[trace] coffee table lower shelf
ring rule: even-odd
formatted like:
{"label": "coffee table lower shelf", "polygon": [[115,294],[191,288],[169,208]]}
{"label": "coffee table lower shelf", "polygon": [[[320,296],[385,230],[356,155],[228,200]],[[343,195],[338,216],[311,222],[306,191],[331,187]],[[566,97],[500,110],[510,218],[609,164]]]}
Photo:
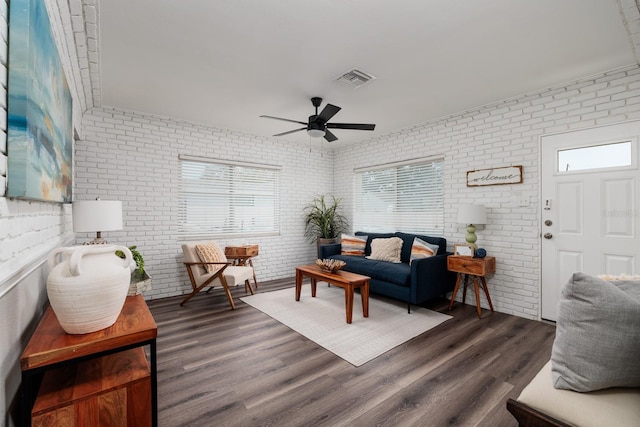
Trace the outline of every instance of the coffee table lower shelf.
{"label": "coffee table lower shelf", "polygon": [[300,300],[302,284],[304,276],[310,277],[311,283],[311,289],[312,297],[316,297],[317,281],[323,281],[345,289],[345,299],[346,323],[351,324],[353,311],[354,293],[355,288],[360,288],[363,311],[363,317],[367,318],[369,315],[369,287],[370,277],[343,271],[338,271],[334,273],[324,270],[315,264],[296,267],[296,293],[295,297],[296,301]]}

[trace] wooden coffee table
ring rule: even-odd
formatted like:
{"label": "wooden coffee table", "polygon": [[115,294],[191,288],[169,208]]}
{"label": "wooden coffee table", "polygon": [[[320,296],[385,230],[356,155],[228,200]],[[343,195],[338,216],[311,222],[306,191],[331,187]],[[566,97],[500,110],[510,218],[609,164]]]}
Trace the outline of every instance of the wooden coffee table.
{"label": "wooden coffee table", "polygon": [[354,289],[359,287],[361,295],[363,311],[363,316],[368,318],[369,289],[369,285],[370,277],[343,271],[339,271],[332,273],[324,270],[314,264],[296,267],[296,293],[295,297],[296,301],[300,300],[303,277],[306,276],[310,278],[311,284],[312,297],[316,297],[317,281],[323,281],[345,289],[346,323],[352,324],[352,318],[354,295]]}

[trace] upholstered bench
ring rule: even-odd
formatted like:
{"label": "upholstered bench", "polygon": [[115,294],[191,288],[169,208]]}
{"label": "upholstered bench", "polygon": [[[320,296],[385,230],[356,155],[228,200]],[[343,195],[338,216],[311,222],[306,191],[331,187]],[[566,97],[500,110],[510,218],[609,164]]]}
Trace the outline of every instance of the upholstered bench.
{"label": "upholstered bench", "polygon": [[520,426],[569,426],[592,427],[614,426],[618,427],[629,426],[640,426],[640,388],[612,388],[584,393],[554,388],[552,382],[551,361],[549,361],[538,373],[522,392],[517,400],[509,399],[507,403],[507,408],[518,421]]}
{"label": "upholstered bench", "polygon": [[596,277],[581,273],[575,273],[562,289],[558,307],[555,338],[550,360],[524,389],[517,400],[508,399],[507,408],[522,426],[574,426],[585,427],[624,426],[635,427],[640,426],[640,281],[637,277],[617,276]]}

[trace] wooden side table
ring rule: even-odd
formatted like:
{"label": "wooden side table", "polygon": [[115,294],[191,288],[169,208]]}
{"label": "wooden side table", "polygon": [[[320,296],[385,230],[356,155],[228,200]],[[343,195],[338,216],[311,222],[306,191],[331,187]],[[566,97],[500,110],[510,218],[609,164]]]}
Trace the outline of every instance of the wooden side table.
{"label": "wooden side table", "polygon": [[469,283],[469,277],[473,280],[476,299],[477,313],[479,318],[481,318],[481,312],[479,288],[479,281],[489,304],[492,313],[494,310],[487,286],[485,276],[495,273],[496,264],[495,257],[476,258],[464,256],[447,256],[447,266],[448,270],[457,273],[457,280],[450,300],[449,309],[451,310],[461,283],[463,282],[463,305],[466,301],[466,290]]}
{"label": "wooden side table", "polygon": [[241,246],[225,246],[225,254],[228,260],[231,260],[235,265],[244,266],[249,265],[253,270],[253,278],[256,288],[258,288],[258,283],[256,278],[255,269],[253,263],[252,258],[259,255],[259,245],[243,245]]}
{"label": "wooden side table", "polygon": [[39,377],[47,371],[71,365],[80,366],[81,362],[149,345],[150,351],[150,386],[151,390],[150,403],[151,413],[149,417],[153,426],[157,426],[157,363],[156,348],[157,326],[142,295],[127,297],[119,317],[112,326],[92,333],[76,335],[68,334],[64,331],[51,307],[47,308],[38,325],[21,356],[22,382],[21,408],[22,425],[31,426],[31,412],[38,390]]}

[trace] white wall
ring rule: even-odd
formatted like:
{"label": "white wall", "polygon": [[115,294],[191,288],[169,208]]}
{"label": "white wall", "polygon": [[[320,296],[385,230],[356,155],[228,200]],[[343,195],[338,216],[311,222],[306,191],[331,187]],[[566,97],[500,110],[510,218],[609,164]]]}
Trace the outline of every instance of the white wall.
{"label": "white wall", "polygon": [[[497,259],[497,273],[487,282],[494,307],[497,311],[534,319],[538,319],[540,278],[539,239],[540,228],[539,213],[539,139],[541,135],[640,118],[640,68],[632,67],[522,96],[413,126],[358,145],[337,150],[334,183],[352,183],[354,168],[422,157],[441,155],[445,160],[445,235],[451,247],[454,243],[464,243],[465,227],[456,223],[457,205],[468,202],[485,204],[488,208],[488,225],[477,230],[478,244]],[[482,187],[466,187],[466,171],[512,165],[522,165],[524,169],[524,180],[523,184]],[[335,192],[352,206],[352,185],[336,185]],[[483,295],[482,305],[488,307]],[[520,199],[526,200],[521,207]]]}
{"label": "white wall", "polygon": [[[8,14],[7,0],[1,0],[0,5],[0,280],[0,380],[4,386],[0,390],[0,425],[14,425],[10,412],[17,404],[16,397],[21,378],[19,358],[41,314],[46,302],[45,280],[48,270],[44,262],[48,253],[57,246],[69,244],[73,236],[71,231],[69,205],[50,203],[9,200],[4,197],[6,180],[6,118]],[[61,59],[72,91],[75,106],[79,105],[73,78],[71,60],[65,54],[69,52],[64,42],[69,29],[61,23],[56,4],[52,1],[46,1],[54,34],[59,50],[64,53]],[[74,107],[74,124],[79,122],[82,111]]]}
{"label": "white wall", "polygon": [[[83,118],[83,140],[76,141],[75,162],[75,200],[88,200],[100,196],[103,200],[113,199],[123,201],[124,230],[117,232],[107,232],[102,235],[112,243],[137,246],[145,259],[145,267],[152,278],[153,289],[145,294],[145,298],[158,298],[183,294],[191,289],[183,262],[180,242],[177,238],[178,154],[281,166],[281,236],[250,239],[218,240],[218,244],[258,243],[261,255],[254,262],[258,281],[293,276],[295,265],[312,261],[315,256],[315,248],[304,240],[303,207],[317,194],[331,191],[333,184],[333,155],[329,152],[321,153],[316,145],[311,151],[308,137],[302,133],[299,142],[284,141],[271,138],[264,139],[244,134],[171,119],[104,108],[88,111]],[[77,235],[81,241],[89,236]]]}

